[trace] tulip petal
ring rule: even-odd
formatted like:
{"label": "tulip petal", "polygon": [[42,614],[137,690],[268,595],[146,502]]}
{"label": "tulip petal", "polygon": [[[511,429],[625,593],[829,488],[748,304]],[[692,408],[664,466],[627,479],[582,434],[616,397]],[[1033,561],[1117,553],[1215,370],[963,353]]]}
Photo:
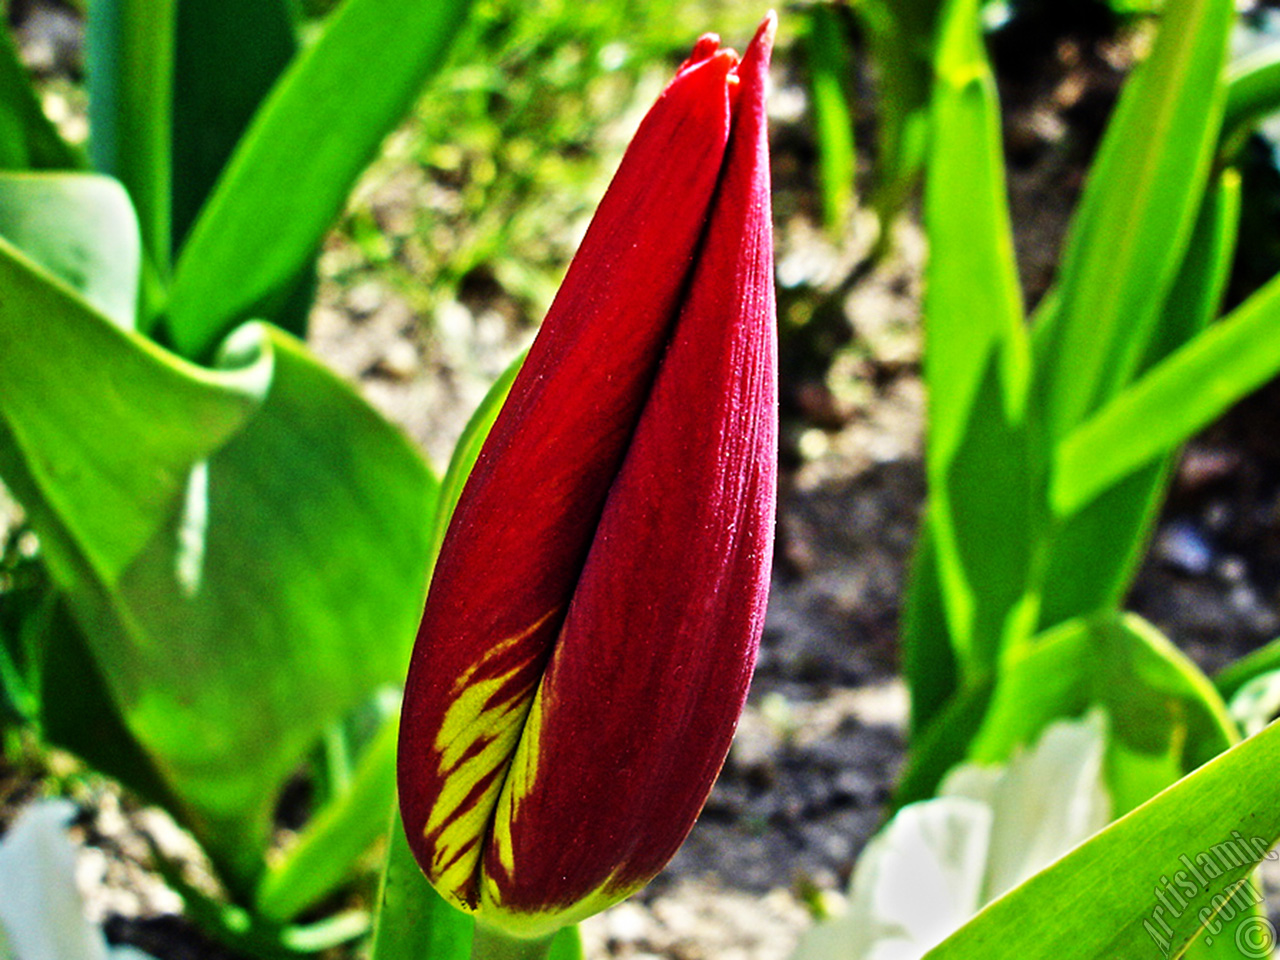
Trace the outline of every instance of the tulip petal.
{"label": "tulip petal", "polygon": [[[679,305],[711,205],[729,133],[729,73],[736,61],[729,51],[713,52],[703,41],[644,120],[590,228],[462,494],[439,556],[407,682],[400,739],[399,780],[402,810],[411,846],[424,870],[448,900],[471,910],[479,903],[479,826],[489,821],[542,671],[570,601],[608,493],[639,418]],[[458,695],[463,677],[472,691]]]}
{"label": "tulip petal", "polygon": [[689,831],[725,758],[745,697],[763,625],[772,545],[776,479],[776,344],[764,89],[774,26],[772,16],[759,31],[737,71],[739,85],[729,146],[709,226],[677,325],[605,509],[498,804],[493,841],[485,852],[482,920],[529,937],[590,914],[632,893],[663,868]]}

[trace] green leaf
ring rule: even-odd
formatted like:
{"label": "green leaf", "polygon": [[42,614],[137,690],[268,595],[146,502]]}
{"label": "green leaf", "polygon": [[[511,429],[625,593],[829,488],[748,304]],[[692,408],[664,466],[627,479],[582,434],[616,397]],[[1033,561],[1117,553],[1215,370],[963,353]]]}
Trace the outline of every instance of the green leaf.
{"label": "green leaf", "polygon": [[447,904],[425,878],[411,852],[397,808],[393,813],[388,841],[388,854],[376,916],[371,960],[469,960],[474,922],[472,918]]}
{"label": "green leaf", "polygon": [[922,520],[912,557],[901,624],[901,635],[903,671],[911,697],[911,737],[913,741],[923,735],[954,693],[958,683],[957,665],[949,637],[929,519],[927,514]]}
{"label": "green leaf", "polygon": [[359,762],[349,787],[319,810],[281,860],[271,864],[258,885],[255,901],[256,909],[266,918],[280,922],[294,920],[307,909],[318,904],[349,878],[353,865],[385,832],[378,818],[368,815],[371,810],[387,809],[394,802],[398,717],[394,716],[383,724]]}
{"label": "green leaf", "polygon": [[854,184],[856,165],[853,121],[845,88],[849,76],[848,51],[841,18],[834,7],[818,3],[810,9],[805,46],[810,75],[811,106],[818,148],[818,168],[825,224],[836,236],[841,233],[854,203]]}
{"label": "green leaf", "polygon": [[[1184,947],[1207,927],[1210,938],[1222,931],[1222,922],[1252,907],[1256,893],[1241,885],[1280,835],[1280,779],[1274,775],[1280,760],[1280,725],[1275,725],[1220,756],[1115,823],[985,909],[967,925],[926,955],[929,960],[1029,960],[1061,958],[1066,950],[1073,960],[1108,960],[1151,955],[1180,956]],[[1244,929],[1253,918],[1246,917],[1234,934],[1248,938],[1265,931]]]}
{"label": "green leaf", "polygon": [[1280,637],[1230,664],[1216,675],[1213,682],[1224,698],[1230,698],[1249,681],[1258,676],[1280,669]]}
{"label": "green leaf", "polygon": [[70,169],[84,166],[84,158],[64,141],[44,114],[26,70],[21,62],[9,29],[0,30],[0,170],[43,169]]}
{"label": "green leaf", "polygon": [[947,8],[939,48],[924,212],[932,250],[927,266],[925,299],[926,335],[925,373],[929,396],[931,477],[943,473],[961,442],[992,354],[999,355],[1001,385],[1009,419],[1016,418],[1022,402],[1029,360],[1006,195],[998,97],[979,31],[975,0],[954,0]]}
{"label": "green leaf", "polygon": [[1280,109],[1280,43],[1272,43],[1230,63],[1227,72],[1227,90],[1222,127],[1222,142],[1227,152],[1231,153],[1257,122]]}
{"label": "green leaf", "polygon": [[[1172,451],[1109,487],[1054,528],[1041,581],[1044,585],[1039,622],[1040,629],[1101,609],[1117,607],[1130,586],[1164,496],[1172,466]],[[1231,265],[1239,213],[1239,176],[1227,170],[1207,193],[1186,256],[1169,294],[1143,366],[1144,371],[1202,331],[1217,313]]]}
{"label": "green leaf", "polygon": [[133,329],[137,309],[141,256],[138,224],[128,197],[118,181],[108,177],[82,173],[0,173],[0,235],[44,268],[77,291],[91,305],[123,329]]}
{"label": "green leaf", "polygon": [[1057,516],[1069,516],[1120,479],[1172,450],[1280,371],[1280,277],[1254,294],[1231,314],[1164,359],[1064,438],[1057,449],[1050,497]]}
{"label": "green leaf", "polygon": [[1202,203],[1187,252],[1162,309],[1161,316],[1138,373],[1143,373],[1204,330],[1218,315],[1231,272],[1239,229],[1241,198],[1241,177],[1237,170],[1229,168],[1220,172],[1211,183]]}
{"label": "green leaf", "polygon": [[892,222],[912,192],[924,163],[929,131],[929,106],[933,77],[934,36],[943,0],[866,0],[853,5],[852,10],[865,24],[871,57],[877,67],[879,114],[875,179],[878,185],[873,201],[882,225],[878,247],[885,250],[890,240]]}
{"label": "green leaf", "polygon": [[219,175],[254,114],[297,49],[292,16],[285,0],[181,0],[177,7],[172,132],[174,176],[172,186],[172,250],[176,254]]}
{"label": "green leaf", "polygon": [[1109,784],[1117,812],[1126,812],[1180,776],[1220,753],[1238,739],[1235,728],[1219,695],[1205,676],[1154,627],[1132,614],[1109,614],[1089,620],[1072,620],[1044,634],[1022,650],[1012,651],[1003,666],[986,717],[970,748],[969,759],[981,763],[1003,762],[1021,745],[1032,743],[1053,720],[1081,714],[1094,704],[1104,707],[1113,721],[1108,760]]}
{"label": "green leaf", "polygon": [[90,159],[95,170],[117,177],[125,186],[137,211],[143,248],[163,279],[170,263],[171,176],[172,172],[171,135],[175,0],[96,0],[90,7],[86,31],[90,135]]}
{"label": "green leaf", "polygon": [[42,638],[40,687],[39,730],[45,742],[68,750],[99,771],[125,783],[145,801],[177,812],[180,802],[173,796],[153,761],[126,726],[90,650],[82,629],[72,614],[64,597],[54,596],[54,610],[47,634]]}
{"label": "green leaf", "polygon": [[175,270],[168,321],[171,340],[185,356],[204,356],[229,329],[252,315],[272,317],[342,207],[356,178],[373,157],[383,139],[407,111],[429,74],[439,65],[470,6],[470,0],[347,0],[328,21],[319,39],[292,63],[250,126],[189,236]]}
{"label": "green leaf", "polygon": [[[545,957],[549,960],[583,960],[581,938],[577,926],[562,928],[548,942],[514,944],[516,952],[526,948],[534,951],[497,954],[488,952],[494,945],[480,942],[481,938],[475,936],[476,923],[472,917],[457,910],[444,901],[423,875],[409,847],[397,807],[393,814],[388,844],[388,855],[379,897],[371,960],[496,960],[500,957]],[[498,949],[513,945],[507,940]]]}
{"label": "green leaf", "polygon": [[925,376],[929,399],[930,434],[926,457],[930,488],[930,525],[952,644],[964,670],[984,669],[992,663],[1001,643],[1019,628],[1038,508],[1030,433],[1024,416],[1029,358],[1007,206],[997,96],[979,29],[976,2],[957,0],[946,7],[939,40],[925,211],[932,249],[926,272]]}
{"label": "green leaf", "polygon": [[525,350],[512,362],[492,385],[466,424],[455,447],[441,484],[437,509],[432,528],[429,554],[434,564],[460,496],[488,435],[509,394],[512,385],[527,355]]}
{"label": "green leaf", "polygon": [[[171,506],[181,499],[191,465],[212,453],[244,424],[270,382],[270,363],[265,359],[234,374],[219,377],[169,358],[161,349],[100,319],[85,302],[9,244],[0,240],[0,335],[0,430],[8,441],[0,444],[0,472],[29,513],[50,514],[38,528],[47,560],[59,584],[75,578],[82,563],[104,580],[114,581],[159,528]],[[53,515],[64,536],[46,536]]]}
{"label": "green leaf", "polygon": [[969,679],[965,686],[959,687],[921,734],[915,737],[906,764],[895,790],[891,806],[895,809],[931,797],[948,770],[965,758],[971,742],[981,728],[994,687],[994,680],[991,673]]}
{"label": "green leaf", "polygon": [[1057,315],[1040,372],[1040,394],[1050,438],[1059,439],[1124,386],[1146,356],[1160,310],[1187,245],[1203,192],[1219,128],[1225,93],[1222,72],[1234,7],[1230,0],[1168,0],[1151,54],[1127,83],[1093,167],[1064,252],[1059,281]]}
{"label": "green leaf", "polygon": [[1025,639],[1034,632],[1037,599],[1029,584],[1045,513],[1041,502],[1039,466],[1029,423],[1009,420],[1003,399],[996,358],[993,354],[982,379],[961,444],[942,476],[931,485],[930,524],[937,546],[939,570],[953,646],[963,672],[983,672],[993,669],[1002,649]]}
{"label": "green leaf", "polygon": [[[116,706],[181,805],[176,812],[202,841],[236,893],[247,896],[259,871],[278,789],[330,723],[362,702],[376,688],[402,679],[425,591],[428,527],[438,486],[409,442],[288,336],[261,324],[242,327],[224,349],[225,372],[205,372],[112,325],[0,241],[0,354],[0,472],[28,512],[56,582],[67,593]],[[39,338],[31,335],[31,317],[40,317]]]}

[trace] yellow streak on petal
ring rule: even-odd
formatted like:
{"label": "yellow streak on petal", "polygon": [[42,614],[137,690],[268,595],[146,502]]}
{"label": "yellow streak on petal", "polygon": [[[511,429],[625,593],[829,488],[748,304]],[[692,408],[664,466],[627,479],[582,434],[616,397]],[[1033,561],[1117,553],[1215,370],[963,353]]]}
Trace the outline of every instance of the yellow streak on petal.
{"label": "yellow streak on petal", "polygon": [[543,685],[539,685],[524,725],[524,732],[517,747],[501,793],[498,799],[493,832],[499,862],[508,875],[513,874],[515,869],[511,827],[522,800],[530,793],[537,776],[540,751],[542,722],[544,714]]}
{"label": "yellow streak on petal", "polygon": [[[621,867],[597,887],[574,902],[558,908],[549,906],[544,912],[527,913],[510,910],[504,904],[499,880],[487,874],[482,877],[480,907],[476,915],[492,926],[519,937],[540,937],[599,912],[631,895],[644,884],[618,884]],[[509,876],[515,873],[514,853],[511,827],[522,802],[535,787],[539,767],[541,730],[546,709],[544,684],[540,684],[535,696],[495,811],[492,838],[502,870]]]}
{"label": "yellow streak on petal", "polygon": [[[475,797],[470,797],[479,784],[495,770],[503,771],[515,754],[534,696],[526,695],[485,706],[512,677],[527,666],[527,661],[517,663],[501,674],[476,681],[487,665],[526,640],[556,614],[554,608],[520,633],[497,642],[454,683],[452,700],[435,741],[444,786],[423,829],[423,836],[434,839],[432,880],[441,891],[465,891],[475,878],[491,816],[506,779],[505,771],[493,776],[488,786]],[[488,736],[493,738],[483,748],[467,756],[479,739]],[[460,903],[459,896],[449,898]]]}

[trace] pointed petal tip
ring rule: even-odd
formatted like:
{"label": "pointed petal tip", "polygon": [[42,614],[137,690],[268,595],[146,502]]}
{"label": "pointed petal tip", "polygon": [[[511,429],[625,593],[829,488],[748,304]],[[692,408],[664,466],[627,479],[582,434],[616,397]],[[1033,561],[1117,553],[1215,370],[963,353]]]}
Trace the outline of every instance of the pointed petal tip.
{"label": "pointed petal tip", "polygon": [[764,19],[759,26],[755,35],[748,48],[745,58],[751,56],[754,51],[759,51],[756,55],[763,57],[767,64],[771,54],[777,30],[778,18],[776,11],[771,9],[767,13]]}
{"label": "pointed petal tip", "polygon": [[744,80],[752,76],[759,78],[762,83],[769,66],[777,28],[777,13],[771,9],[759,26],[752,40],[746,50],[736,71],[737,75]]}

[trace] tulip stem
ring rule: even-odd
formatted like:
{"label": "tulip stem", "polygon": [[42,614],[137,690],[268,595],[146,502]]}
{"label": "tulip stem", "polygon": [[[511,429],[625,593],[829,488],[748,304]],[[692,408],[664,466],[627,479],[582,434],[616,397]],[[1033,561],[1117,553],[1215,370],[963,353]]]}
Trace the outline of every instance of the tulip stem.
{"label": "tulip stem", "polygon": [[475,929],[470,960],[545,960],[549,957],[554,935],[535,940],[528,940],[509,936],[501,932],[477,923]]}

